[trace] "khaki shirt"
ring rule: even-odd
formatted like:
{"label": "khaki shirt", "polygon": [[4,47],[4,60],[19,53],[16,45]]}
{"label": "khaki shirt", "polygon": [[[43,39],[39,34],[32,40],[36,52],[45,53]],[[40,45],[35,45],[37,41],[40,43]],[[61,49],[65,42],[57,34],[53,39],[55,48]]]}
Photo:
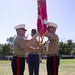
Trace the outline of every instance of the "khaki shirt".
{"label": "khaki shirt", "polygon": [[[39,41],[38,43],[37,39],[33,42],[31,43],[33,44],[29,45],[35,48],[37,48],[39,45]],[[33,51],[29,51],[29,53],[34,53],[39,54],[39,51],[35,50]]]}
{"label": "khaki shirt", "polygon": [[50,54],[48,55],[53,54],[59,55],[58,54],[58,50],[59,40],[58,35],[50,33],[50,38],[47,40],[51,41],[48,43],[48,53],[46,54]]}
{"label": "khaki shirt", "polygon": [[13,47],[14,55],[23,56],[27,55],[26,54],[26,52],[25,48],[27,45],[27,41],[24,40],[27,40],[23,37],[18,35],[15,37],[14,38],[13,43]]}

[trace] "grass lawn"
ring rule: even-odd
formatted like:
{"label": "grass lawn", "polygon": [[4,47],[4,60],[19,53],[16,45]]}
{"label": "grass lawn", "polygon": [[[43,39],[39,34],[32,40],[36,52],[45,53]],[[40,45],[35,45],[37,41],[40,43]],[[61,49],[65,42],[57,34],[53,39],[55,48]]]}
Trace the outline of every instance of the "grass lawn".
{"label": "grass lawn", "polygon": [[[59,71],[59,75],[75,75],[75,59],[61,59],[60,62]],[[11,66],[11,61],[0,61],[0,75],[12,75]],[[38,75],[47,75],[46,68],[46,61],[44,59],[40,65],[40,74]],[[24,71],[25,75],[29,75],[28,72],[28,66],[26,62],[25,73]]]}

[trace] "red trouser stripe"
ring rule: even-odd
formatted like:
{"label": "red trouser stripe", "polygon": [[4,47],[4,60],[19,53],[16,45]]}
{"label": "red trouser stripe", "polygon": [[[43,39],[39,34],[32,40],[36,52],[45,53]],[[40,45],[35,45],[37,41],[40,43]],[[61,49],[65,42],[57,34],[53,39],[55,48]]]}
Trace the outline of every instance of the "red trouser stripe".
{"label": "red trouser stripe", "polygon": [[16,69],[17,73],[16,71],[17,74],[15,75],[20,75],[20,58],[18,56],[17,59]]}
{"label": "red trouser stripe", "polygon": [[54,56],[53,58],[54,62],[53,60],[54,64],[54,75],[56,75],[56,56]]}

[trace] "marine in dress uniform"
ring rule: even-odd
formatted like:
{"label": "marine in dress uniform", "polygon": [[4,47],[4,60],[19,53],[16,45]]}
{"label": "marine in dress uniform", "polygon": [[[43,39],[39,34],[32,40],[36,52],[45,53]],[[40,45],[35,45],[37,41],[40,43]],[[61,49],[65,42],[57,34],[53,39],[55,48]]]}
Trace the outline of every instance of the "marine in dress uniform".
{"label": "marine in dress uniform", "polygon": [[58,75],[59,61],[60,61],[59,58],[58,48],[59,42],[59,38],[57,34],[55,34],[56,28],[58,27],[55,23],[49,22],[47,24],[47,31],[46,36],[48,39],[48,41],[47,50],[48,48],[47,53],[47,64],[46,62],[47,70],[47,75]]}
{"label": "marine in dress uniform", "polygon": [[[14,54],[13,52],[13,58],[11,64],[13,75],[24,75],[25,63],[26,54],[26,50],[32,51],[35,50],[36,52],[36,49],[32,47],[31,48],[28,44],[28,41],[25,36],[25,32],[27,31],[25,28],[25,24],[22,24],[15,26],[15,29],[17,33],[18,34],[14,37],[13,44],[13,50]],[[29,39],[29,43],[33,42],[36,38],[37,37],[37,33],[30,41]]]}
{"label": "marine in dress uniform", "polygon": [[[28,65],[29,71],[29,75],[39,75],[39,54],[40,52],[38,50],[36,51],[29,52],[28,57]],[[33,43],[32,41],[31,47],[32,46],[36,48],[39,46],[39,43],[36,38]],[[33,37],[36,33],[36,29],[32,29],[31,32],[31,36]]]}

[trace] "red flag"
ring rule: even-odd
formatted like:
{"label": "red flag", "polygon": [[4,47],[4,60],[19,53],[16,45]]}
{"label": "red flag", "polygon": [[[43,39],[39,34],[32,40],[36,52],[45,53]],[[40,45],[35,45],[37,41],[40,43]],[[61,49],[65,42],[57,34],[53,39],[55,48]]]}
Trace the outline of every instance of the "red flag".
{"label": "red flag", "polygon": [[42,39],[41,42],[43,42],[43,37],[46,31],[47,18],[47,14],[46,5],[46,0],[37,0],[38,8],[38,14],[37,25],[37,29]]}

